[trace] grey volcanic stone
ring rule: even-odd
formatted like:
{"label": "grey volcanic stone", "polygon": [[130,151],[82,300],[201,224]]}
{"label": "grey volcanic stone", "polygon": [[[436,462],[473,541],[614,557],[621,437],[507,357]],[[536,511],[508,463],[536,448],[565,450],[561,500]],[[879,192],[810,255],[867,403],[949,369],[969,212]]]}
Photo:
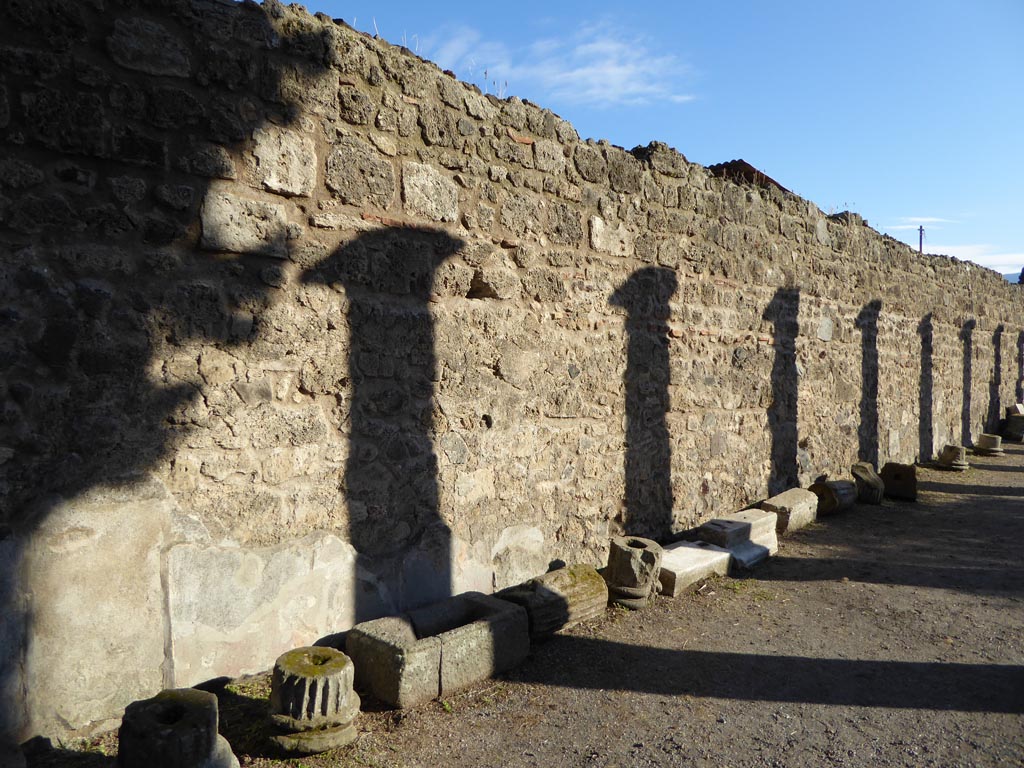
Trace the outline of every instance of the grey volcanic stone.
{"label": "grey volcanic stone", "polygon": [[611,601],[632,609],[642,606],[657,589],[662,555],[662,550],[659,544],[649,539],[634,536],[614,537],[610,543],[608,563],[603,575],[608,584]]}
{"label": "grey volcanic stone", "polygon": [[345,204],[358,205],[366,203],[382,208],[389,208],[395,194],[395,175],[393,165],[373,147],[360,139],[348,136],[339,140],[326,160],[326,184]]}
{"label": "grey volcanic stone", "polygon": [[282,259],[287,257],[287,223],[283,206],[267,202],[247,199],[226,192],[212,191],[207,194],[202,209],[202,247],[209,250],[256,254]]}
{"label": "grey volcanic stone", "polygon": [[900,500],[917,501],[917,488],[916,467],[911,464],[904,464],[889,462],[883,466],[880,476],[884,484],[886,497]]}
{"label": "grey volcanic stone", "polygon": [[466,593],[415,611],[401,617],[390,617],[356,625],[346,636],[346,650],[356,665],[356,682],[381,701],[400,708],[416,705],[507,670],[521,663],[529,651],[529,630],[526,612],[521,606],[479,593]]}
{"label": "grey volcanic stone", "polygon": [[116,19],[113,33],[107,40],[107,46],[112,58],[121,66],[153,75],[188,77],[192,73],[188,53],[184,43],[161,24],[145,19]]}
{"label": "grey volcanic stone", "polygon": [[871,464],[864,462],[855,462],[850,469],[855,480],[859,501],[870,504],[881,504],[883,498],[885,486],[882,480],[874,470]]}
{"label": "grey volcanic stone", "polygon": [[315,187],[317,166],[315,146],[312,140],[293,131],[285,131],[274,126],[266,126],[254,131],[255,146],[253,153],[255,164],[254,174],[257,180],[266,190],[288,196],[309,196]]}
{"label": "grey volcanic stone", "polygon": [[608,601],[608,587],[604,580],[591,565],[573,565],[555,570],[516,586],[504,590],[498,594],[499,598],[521,605],[526,611],[529,622],[531,638],[537,639],[599,616],[605,611]]}
{"label": "grey volcanic stone", "polygon": [[776,513],[777,517],[776,531],[780,534],[799,529],[815,521],[817,512],[817,496],[809,490],[798,488],[792,488],[761,503],[761,509]]}
{"label": "grey volcanic stone", "polygon": [[134,702],[126,708],[119,734],[118,767],[123,768],[238,768],[239,764],[228,743],[218,732],[218,708],[216,695],[208,692],[188,688],[164,690],[151,699]]}
{"label": "grey volcanic stone", "polygon": [[402,178],[403,197],[406,211],[411,214],[423,216],[434,221],[457,221],[459,212],[458,203],[458,189],[453,181],[430,166],[412,162],[403,163]]}

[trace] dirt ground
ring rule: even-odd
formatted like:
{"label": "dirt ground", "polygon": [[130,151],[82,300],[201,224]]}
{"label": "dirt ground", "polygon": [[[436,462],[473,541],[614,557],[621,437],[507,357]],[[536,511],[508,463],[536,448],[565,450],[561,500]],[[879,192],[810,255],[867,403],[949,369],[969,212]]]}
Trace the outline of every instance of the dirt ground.
{"label": "dirt ground", "polygon": [[[1024,766],[1024,447],[1012,446],[999,458],[973,457],[971,469],[961,475],[923,469],[919,503],[886,502],[882,507],[859,506],[782,540],[779,555],[744,579],[716,578],[693,593],[675,599],[659,598],[644,611],[609,610],[600,620],[534,646],[528,661],[511,674],[426,706],[402,712],[372,711],[360,715],[358,741],[337,751],[295,760],[276,760],[265,739],[267,676],[232,682],[220,691],[222,728],[244,766],[432,766],[543,766],[548,768],[632,766],[906,766]],[[29,766],[113,766],[117,738],[111,736],[63,749],[36,748],[28,757]]]}

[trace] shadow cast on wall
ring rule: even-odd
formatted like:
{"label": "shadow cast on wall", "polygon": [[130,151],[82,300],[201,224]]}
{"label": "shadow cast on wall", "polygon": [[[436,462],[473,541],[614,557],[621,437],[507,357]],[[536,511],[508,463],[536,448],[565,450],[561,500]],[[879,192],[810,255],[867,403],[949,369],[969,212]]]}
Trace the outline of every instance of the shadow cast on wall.
{"label": "shadow cast on wall", "polygon": [[764,311],[764,319],[772,323],[774,331],[773,346],[774,354],[771,375],[771,389],[772,397],[767,414],[768,426],[771,437],[771,468],[768,486],[769,494],[774,495],[799,485],[798,456],[798,373],[796,351],[800,297],[799,288],[779,288]]}
{"label": "shadow cast on wall", "polygon": [[993,351],[993,365],[991,377],[989,382],[988,405],[985,423],[985,430],[990,433],[997,432],[1002,416],[1001,396],[1002,376],[1002,339],[1005,329],[1005,325],[999,324],[993,333],[992,339]]}
{"label": "shadow cast on wall", "polygon": [[[377,617],[394,606],[403,609],[451,595],[451,532],[440,516],[434,431],[435,383],[438,377],[433,320],[428,304],[436,269],[463,246],[463,242],[437,230],[392,227],[361,235],[303,274],[303,283],[343,284],[347,301],[350,333],[348,356],[348,415],[349,449],[343,484],[349,511],[349,539],[358,552],[357,567],[361,573],[355,597],[355,621]],[[380,601],[381,592],[391,597],[390,604]]]}
{"label": "shadow cast on wall", "polygon": [[[280,36],[271,17],[285,13],[277,3],[184,9],[172,24],[131,21],[137,3],[115,0],[103,15],[92,4],[11,2],[0,5],[0,42],[24,53],[3,74],[11,108],[0,136],[0,186],[17,190],[0,227],[0,394],[4,398],[0,425],[0,705],[0,739],[26,737],[25,689],[46,687],[45,669],[56,651],[34,643],[37,605],[71,599],[79,584],[66,584],[55,592],[27,592],[36,573],[26,573],[34,540],[58,508],[67,512],[69,500],[90,499],[90,491],[131,497],[152,471],[200,429],[223,427],[223,404],[204,400],[196,348],[229,350],[253,344],[261,332],[261,315],[273,302],[290,244],[283,228],[252,248],[237,247],[231,256],[196,249],[205,235],[202,209],[212,184],[235,179],[243,164],[235,159],[263,126],[288,127],[296,118],[294,81],[312,81],[328,69],[335,43],[321,26]],[[94,623],[127,647],[134,644],[135,623],[124,621],[116,604],[97,600]],[[148,525],[145,492],[111,536]],[[137,589],[133,563],[109,572],[109,589]],[[131,34],[166,36],[161,44],[140,45]],[[97,59],[101,66],[83,64],[99,50],[115,60]],[[186,28],[188,44],[170,30]],[[178,351],[191,351],[191,359],[172,359]],[[282,82],[286,69],[294,83]]]}
{"label": "shadow cast on wall", "polygon": [[973,361],[973,333],[977,324],[976,320],[968,319],[962,325],[959,336],[962,343],[962,397],[961,420],[961,445],[968,447],[973,445],[971,422]]}
{"label": "shadow cast on wall", "polygon": [[933,315],[929,313],[922,318],[917,330],[921,338],[921,348],[919,386],[919,437],[918,460],[923,462],[932,460],[934,449],[933,396],[933,350],[934,334]]}
{"label": "shadow cast on wall", "polygon": [[635,272],[611,295],[610,304],[626,309],[627,361],[624,379],[626,398],[625,507],[624,531],[628,534],[661,539],[671,533],[673,517],[673,497],[671,479],[672,450],[666,415],[670,409],[670,374],[668,322],[671,312],[669,304],[678,286],[674,270],[648,266]]}
{"label": "shadow cast on wall", "polygon": [[858,431],[858,460],[867,462],[877,469],[879,451],[878,420],[879,368],[878,339],[878,322],[882,307],[881,300],[873,300],[862,308],[856,319],[856,324],[861,334],[861,394],[859,410],[860,419]]}

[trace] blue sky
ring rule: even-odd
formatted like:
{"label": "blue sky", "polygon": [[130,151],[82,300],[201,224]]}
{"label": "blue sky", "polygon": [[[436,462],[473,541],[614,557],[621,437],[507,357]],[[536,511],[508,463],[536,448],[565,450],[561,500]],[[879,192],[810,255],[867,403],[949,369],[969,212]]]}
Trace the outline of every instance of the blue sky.
{"label": "blue sky", "polygon": [[965,258],[1004,273],[1020,273],[1024,257],[1024,0],[860,0],[856,2],[722,0],[635,3],[607,2],[444,2],[392,3],[313,0],[305,5],[409,48],[491,93],[529,99],[571,121],[583,138],[603,138],[627,148],[660,139],[704,166],[741,157],[829,213],[849,209],[862,214],[874,228],[917,246],[918,226],[925,226],[925,251]]}

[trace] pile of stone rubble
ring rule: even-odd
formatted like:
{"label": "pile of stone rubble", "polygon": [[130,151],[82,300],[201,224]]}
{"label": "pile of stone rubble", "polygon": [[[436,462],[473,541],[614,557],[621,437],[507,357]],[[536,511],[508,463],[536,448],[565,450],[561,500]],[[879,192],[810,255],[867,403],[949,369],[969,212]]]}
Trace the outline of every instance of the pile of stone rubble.
{"label": "pile of stone rubble", "polygon": [[[749,508],[711,520],[668,545],[633,535],[612,538],[607,563],[601,570],[585,564],[568,565],[492,595],[470,592],[402,614],[363,622],[344,634],[344,651],[328,647],[304,647],[285,652],[274,665],[267,724],[269,740],[285,753],[312,755],[353,742],[361,701],[356,689],[386,705],[399,709],[419,705],[516,667],[527,657],[531,643],[600,615],[611,604],[635,610],[644,608],[655,596],[674,597],[713,575],[726,575],[751,570],[779,551],[779,536],[802,528],[822,517],[842,512],[858,503],[881,504],[884,498],[917,500],[916,466],[888,462],[878,473],[870,463],[858,462],[851,467],[851,479],[820,479],[808,489],[793,488]],[[226,768],[240,765],[224,737],[218,735],[217,698],[197,689],[170,689],[127,707],[120,731],[120,765],[126,768],[148,768],[153,754],[165,756],[163,765]],[[965,447],[947,444],[932,466],[960,472],[968,468]],[[1007,409],[1005,437],[1024,441],[1024,404]],[[1000,435],[982,434],[973,451],[981,456],[1003,453]]]}

